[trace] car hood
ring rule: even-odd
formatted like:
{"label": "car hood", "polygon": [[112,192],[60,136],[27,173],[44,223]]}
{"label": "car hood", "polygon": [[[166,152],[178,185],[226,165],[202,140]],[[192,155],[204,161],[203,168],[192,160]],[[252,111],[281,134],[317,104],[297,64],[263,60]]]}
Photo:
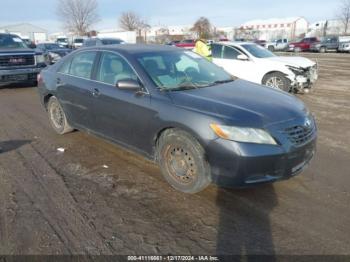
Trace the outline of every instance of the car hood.
{"label": "car hood", "polygon": [[226,124],[254,127],[261,127],[298,118],[304,118],[307,110],[302,102],[295,97],[285,92],[259,85],[243,80],[236,80],[233,82],[216,86],[183,91],[179,91],[169,92],[170,97],[175,105],[186,109],[200,112],[208,115],[214,118],[218,118]]}
{"label": "car hood", "polygon": [[285,56],[277,56],[275,57],[265,58],[270,61],[278,62],[284,65],[289,66],[297,67],[306,68],[313,66],[316,64],[315,62],[309,59],[303,57]]}
{"label": "car hood", "polygon": [[48,52],[59,53],[68,53],[72,51],[73,50],[66,48],[68,49],[64,48],[60,48],[58,49],[54,49],[48,50]]}
{"label": "car hood", "polygon": [[36,52],[33,49],[25,48],[7,49],[9,48],[0,48],[0,54],[5,54],[12,53],[14,54],[19,53],[23,54],[24,53],[33,54]]}

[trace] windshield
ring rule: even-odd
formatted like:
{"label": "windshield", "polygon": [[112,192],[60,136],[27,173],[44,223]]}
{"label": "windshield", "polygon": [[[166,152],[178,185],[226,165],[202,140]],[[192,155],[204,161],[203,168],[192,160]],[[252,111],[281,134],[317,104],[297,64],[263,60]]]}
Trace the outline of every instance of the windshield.
{"label": "windshield", "polygon": [[275,57],[276,55],[265,48],[261,46],[253,44],[245,44],[241,46],[246,49],[250,54],[257,58],[266,58]]}
{"label": "windshield", "polygon": [[68,41],[68,39],[64,38],[59,38],[58,37],[57,42],[62,42],[67,43]]}
{"label": "windshield", "polygon": [[125,42],[123,40],[115,39],[103,39],[102,41],[103,45],[107,45],[120,44]]}
{"label": "windshield", "polygon": [[27,46],[23,41],[22,39],[16,36],[12,35],[0,35],[0,48],[7,49],[25,48],[27,48]]}
{"label": "windshield", "polygon": [[158,87],[164,90],[180,90],[197,88],[210,86],[222,83],[233,81],[233,78],[229,74],[219,67],[210,62],[204,58],[190,51],[186,51],[184,52],[181,51],[177,52],[156,52],[138,55],[137,59],[149,76]]}
{"label": "windshield", "polygon": [[63,49],[57,44],[45,44],[45,48],[48,50],[59,49]]}

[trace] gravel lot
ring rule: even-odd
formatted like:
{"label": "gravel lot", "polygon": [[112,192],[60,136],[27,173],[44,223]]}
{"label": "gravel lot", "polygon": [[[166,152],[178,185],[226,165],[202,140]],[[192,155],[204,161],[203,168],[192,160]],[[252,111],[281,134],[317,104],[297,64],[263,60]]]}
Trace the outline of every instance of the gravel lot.
{"label": "gravel lot", "polygon": [[[174,191],[163,179],[158,168],[141,157],[102,140],[81,132],[75,132],[62,137],[55,135],[40,104],[35,88],[27,87],[0,88],[0,254],[178,254],[271,254],[350,254],[350,54],[304,54],[313,59],[318,59],[320,66],[320,78],[313,93],[300,96],[316,115],[319,127],[319,138],[317,155],[308,170],[292,180],[245,190],[222,189],[212,186],[198,195],[187,195]],[[63,154],[56,150],[61,147],[66,149]]]}

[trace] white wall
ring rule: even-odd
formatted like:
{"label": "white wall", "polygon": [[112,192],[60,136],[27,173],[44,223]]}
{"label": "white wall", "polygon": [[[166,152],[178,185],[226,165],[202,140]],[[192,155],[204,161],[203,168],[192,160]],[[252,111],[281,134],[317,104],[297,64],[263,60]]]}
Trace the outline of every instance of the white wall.
{"label": "white wall", "polygon": [[127,43],[134,44],[136,43],[136,37],[137,39],[136,32],[132,31],[127,31],[123,32],[117,31],[103,31],[99,33],[98,32],[98,37],[107,37],[118,38],[123,40]]}

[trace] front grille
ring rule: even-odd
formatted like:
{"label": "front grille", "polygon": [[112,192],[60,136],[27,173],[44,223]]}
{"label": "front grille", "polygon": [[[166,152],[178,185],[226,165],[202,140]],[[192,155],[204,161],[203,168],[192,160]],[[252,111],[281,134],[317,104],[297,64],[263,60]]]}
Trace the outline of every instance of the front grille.
{"label": "front grille", "polygon": [[0,67],[9,67],[28,66],[35,65],[35,59],[34,55],[8,55],[4,56],[0,56]]}
{"label": "front grille", "polygon": [[316,131],[316,127],[311,121],[310,125],[299,126],[295,126],[288,128],[283,131],[284,134],[286,134],[291,143],[296,146],[301,146],[307,143],[312,139],[314,134]]}

